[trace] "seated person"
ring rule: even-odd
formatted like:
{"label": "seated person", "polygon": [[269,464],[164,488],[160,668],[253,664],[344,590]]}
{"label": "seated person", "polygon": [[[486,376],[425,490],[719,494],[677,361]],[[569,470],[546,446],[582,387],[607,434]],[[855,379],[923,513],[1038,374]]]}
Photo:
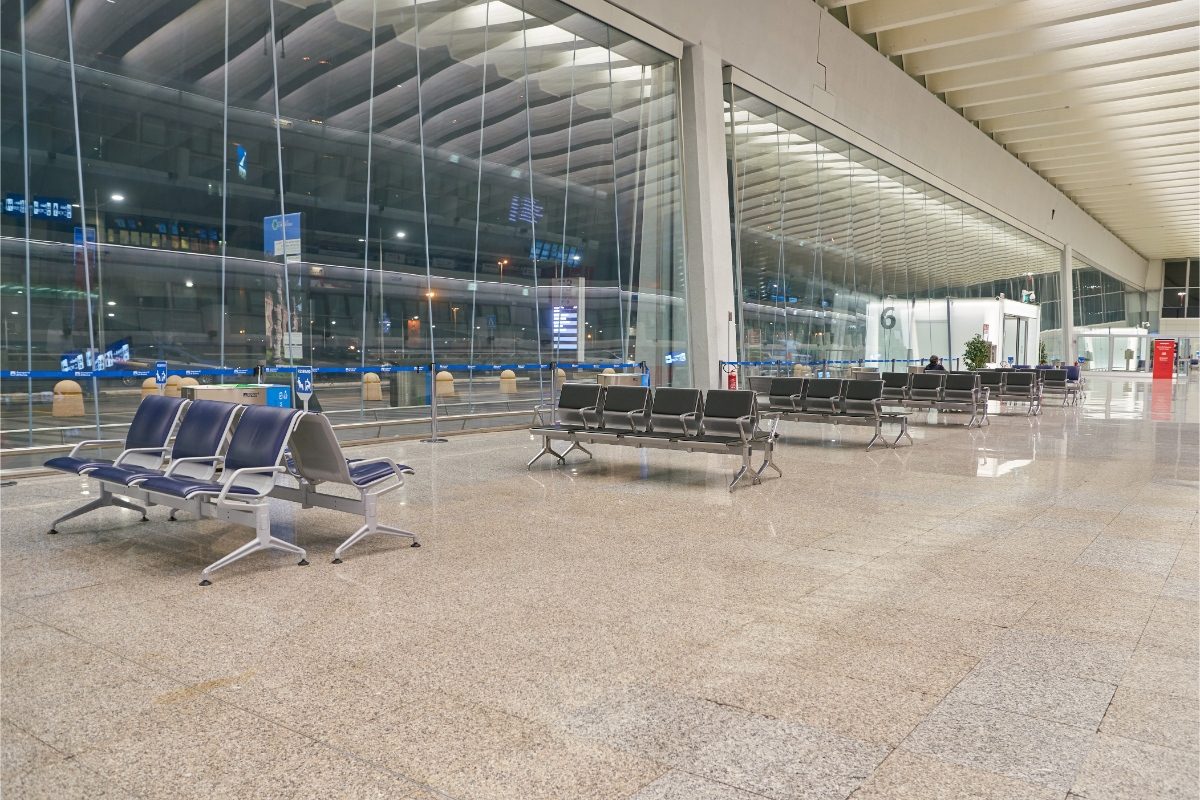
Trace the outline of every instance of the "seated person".
{"label": "seated person", "polygon": [[939,371],[945,372],[946,371],[938,356],[934,355],[931,355],[929,361],[924,368],[924,372]]}

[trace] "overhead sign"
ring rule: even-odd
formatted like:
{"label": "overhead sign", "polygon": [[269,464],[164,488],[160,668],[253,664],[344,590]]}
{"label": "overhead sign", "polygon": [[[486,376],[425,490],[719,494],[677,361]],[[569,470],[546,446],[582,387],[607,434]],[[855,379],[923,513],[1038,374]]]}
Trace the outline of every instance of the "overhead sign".
{"label": "overhead sign", "polygon": [[160,387],[166,384],[168,375],[168,365],[167,361],[157,361],[155,368],[155,382]]}
{"label": "overhead sign", "polygon": [[[72,220],[74,216],[74,210],[70,199],[33,196],[30,200],[31,210],[30,216],[35,219],[42,219],[66,221]],[[26,211],[25,197],[21,194],[13,193],[8,193],[4,195],[3,206],[3,213],[14,216],[24,216]]]}
{"label": "overhead sign", "polygon": [[674,364],[682,364],[687,362],[687,357],[686,352],[680,352],[676,353],[667,353],[665,357],[665,363],[669,365]]}
{"label": "overhead sign", "polygon": [[301,216],[300,211],[288,214],[264,217],[263,228],[263,249],[266,254],[275,256],[288,255],[301,255]]}

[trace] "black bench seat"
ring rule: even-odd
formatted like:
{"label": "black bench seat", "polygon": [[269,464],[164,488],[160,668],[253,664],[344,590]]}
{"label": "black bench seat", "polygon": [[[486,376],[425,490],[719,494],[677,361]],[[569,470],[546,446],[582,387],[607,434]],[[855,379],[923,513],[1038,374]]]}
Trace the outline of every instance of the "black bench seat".
{"label": "black bench seat", "polygon": [[[783,475],[773,460],[776,416],[759,414],[754,390],[712,390],[705,394],[694,388],[665,387],[652,391],[646,387],[603,387],[591,384],[563,384],[556,408],[540,407],[530,432],[542,438],[542,448],[526,466],[531,466],[544,455],[554,456],[561,464],[574,449],[593,456],[584,444],[604,444],[695,452],[724,453],[742,456],[743,463],[730,484],[730,489],[748,475],[754,484],[761,483],[761,475],[768,467]],[[570,442],[569,447],[560,454],[550,445],[555,440]],[[756,450],[763,454],[762,464],[755,469],[751,463]],[[565,420],[582,419],[583,425],[564,425]]]}

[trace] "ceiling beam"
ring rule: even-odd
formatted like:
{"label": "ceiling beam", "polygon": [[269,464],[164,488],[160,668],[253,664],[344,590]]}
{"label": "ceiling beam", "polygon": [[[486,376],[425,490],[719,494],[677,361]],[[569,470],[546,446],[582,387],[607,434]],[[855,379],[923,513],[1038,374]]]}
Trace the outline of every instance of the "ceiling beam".
{"label": "ceiling beam", "polygon": [[979,123],[981,128],[990,133],[1016,132],[1024,129],[1066,123],[1090,121],[1104,118],[1138,114],[1144,112],[1190,110],[1195,108],[1195,91],[1191,89],[1180,89],[1153,95],[1082,106],[1015,114]]}
{"label": "ceiling beam", "polygon": [[1112,14],[1099,26],[1089,19],[1051,27],[1032,33],[1025,31],[1000,35],[985,39],[911,53],[904,57],[905,68],[910,74],[921,75],[954,69],[1016,59],[1041,53],[1103,42],[1118,42],[1153,33],[1179,29],[1196,25],[1192,19],[1179,19],[1179,7],[1159,6]]}
{"label": "ceiling beam", "polygon": [[925,78],[927,87],[935,93],[946,93],[1026,78],[1060,75],[1076,70],[1109,66],[1161,55],[1195,52],[1198,23],[1184,20],[1180,25],[1161,32],[1139,36],[1133,39],[1090,44],[1067,49],[1035,53],[1021,57],[975,66],[928,74]]}
{"label": "ceiling beam", "polygon": [[977,105],[963,110],[964,116],[973,121],[992,120],[1045,111],[1056,111],[1061,109],[1080,110],[1116,101],[1140,99],[1179,90],[1194,91],[1200,84],[1200,69],[1193,67],[1167,76],[1136,79],[1110,85],[1071,90]]}
{"label": "ceiling beam", "polygon": [[1003,5],[1011,0],[960,0],[952,5],[942,0],[868,0],[855,4],[849,11],[850,26],[861,34],[869,34],[920,23],[925,23],[970,12]]}
{"label": "ceiling beam", "polygon": [[1042,0],[1020,0],[995,7],[966,13],[943,19],[882,32],[879,36],[879,50],[887,55],[903,55],[981,42],[996,37],[1017,34],[1031,40],[1046,38],[1039,29],[1098,27],[1095,23],[1097,19],[1175,2],[1177,0],[1059,0],[1053,3]]}
{"label": "ceiling beam", "polygon": [[1007,146],[1018,145],[1025,142],[1048,139],[1056,139],[1062,136],[1077,133],[1090,133],[1139,129],[1151,124],[1168,123],[1194,123],[1197,116],[1194,108],[1184,108],[1156,109],[1123,116],[1072,121],[1013,131],[991,133],[992,137],[998,142]]}
{"label": "ceiling beam", "polygon": [[1190,49],[1170,54],[1156,54],[1152,56],[1123,62],[1063,73],[1050,80],[1040,76],[1011,80],[947,93],[945,102],[953,107],[963,109],[984,104],[1048,95],[1078,89],[1093,88],[1125,83],[1135,80],[1169,76],[1197,69],[1196,53]]}

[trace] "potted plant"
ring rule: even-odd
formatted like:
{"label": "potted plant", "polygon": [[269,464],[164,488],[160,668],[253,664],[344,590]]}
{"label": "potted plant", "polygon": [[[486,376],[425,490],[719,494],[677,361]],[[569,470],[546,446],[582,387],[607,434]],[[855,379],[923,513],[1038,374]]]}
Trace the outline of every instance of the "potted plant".
{"label": "potted plant", "polygon": [[978,333],[966,343],[962,359],[969,370],[977,370],[986,366],[991,355],[991,345]]}
{"label": "potted plant", "polygon": [[1048,364],[1048,356],[1046,344],[1043,340],[1039,344],[1039,364]]}

